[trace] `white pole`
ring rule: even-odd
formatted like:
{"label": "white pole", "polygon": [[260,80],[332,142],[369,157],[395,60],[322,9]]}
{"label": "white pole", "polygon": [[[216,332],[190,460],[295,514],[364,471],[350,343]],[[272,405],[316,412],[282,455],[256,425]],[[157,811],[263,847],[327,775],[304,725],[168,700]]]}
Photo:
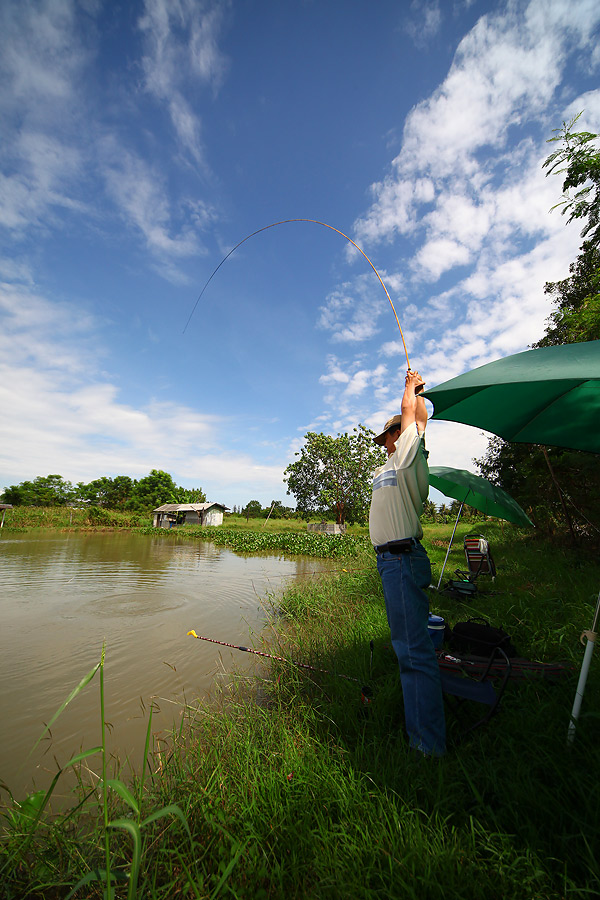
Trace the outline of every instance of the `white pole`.
{"label": "white pole", "polygon": [[581,637],[586,637],[587,641],[573,706],[571,714],[571,718],[568,729],[567,742],[573,743],[575,736],[576,725],[580,711],[594,648],[597,635],[596,630],[600,609],[600,591],[599,593],[593,623],[591,631],[584,632]]}
{"label": "white pole", "polygon": [[445,568],[455,534],[465,501],[464,500],[461,504],[455,523],[450,542],[447,550],[446,555],[439,579],[436,590],[439,590]]}

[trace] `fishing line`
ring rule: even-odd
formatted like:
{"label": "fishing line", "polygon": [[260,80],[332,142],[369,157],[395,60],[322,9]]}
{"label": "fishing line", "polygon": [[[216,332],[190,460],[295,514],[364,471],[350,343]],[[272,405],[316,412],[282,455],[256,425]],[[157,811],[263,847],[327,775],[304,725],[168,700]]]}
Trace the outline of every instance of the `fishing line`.
{"label": "fishing line", "polygon": [[187,635],[203,641],[210,642],[237,650],[288,663],[295,666],[349,680],[360,683],[359,679],[341,673],[337,673],[300,662],[295,662],[291,660],[247,647],[237,645],[198,635],[194,630],[190,630]]}
{"label": "fishing line", "polygon": [[248,235],[234,246],[221,261],[211,274],[202,289],[192,309],[182,333],[185,333],[193,315],[206,289],[215,275],[228,258],[244,243],[254,236],[275,226],[296,222],[307,222],[320,225],[335,232],[343,237],[358,250],[370,265],[384,290],[393,312],[400,332],[408,369],[410,369],[410,363],[403,333],[395,308],[387,289],[379,273],[373,263],[360,247],[351,238],[341,231],[330,225],[321,221],[309,218],[294,218],[272,223],[257,230]]}

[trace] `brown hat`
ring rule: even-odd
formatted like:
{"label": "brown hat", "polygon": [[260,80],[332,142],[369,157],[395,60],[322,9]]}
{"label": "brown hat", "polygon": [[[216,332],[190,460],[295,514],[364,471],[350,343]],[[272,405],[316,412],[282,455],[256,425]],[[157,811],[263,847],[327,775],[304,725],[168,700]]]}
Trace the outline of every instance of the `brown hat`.
{"label": "brown hat", "polygon": [[401,427],[401,415],[396,415],[387,421],[381,434],[380,434],[374,438],[374,442],[381,446],[385,446],[386,434],[389,429],[394,426]]}

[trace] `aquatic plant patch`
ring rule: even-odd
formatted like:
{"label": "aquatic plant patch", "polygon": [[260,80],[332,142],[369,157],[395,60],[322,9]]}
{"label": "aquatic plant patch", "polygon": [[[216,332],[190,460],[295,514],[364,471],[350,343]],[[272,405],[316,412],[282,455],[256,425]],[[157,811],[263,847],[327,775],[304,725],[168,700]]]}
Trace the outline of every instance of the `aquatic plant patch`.
{"label": "aquatic plant patch", "polygon": [[209,526],[197,528],[165,529],[145,528],[142,533],[168,538],[173,537],[208,541],[218,546],[225,547],[239,553],[279,553],[289,555],[304,555],[322,558],[339,558],[354,557],[363,549],[372,546],[367,536],[331,535],[312,532],[274,532],[254,530],[244,531]]}

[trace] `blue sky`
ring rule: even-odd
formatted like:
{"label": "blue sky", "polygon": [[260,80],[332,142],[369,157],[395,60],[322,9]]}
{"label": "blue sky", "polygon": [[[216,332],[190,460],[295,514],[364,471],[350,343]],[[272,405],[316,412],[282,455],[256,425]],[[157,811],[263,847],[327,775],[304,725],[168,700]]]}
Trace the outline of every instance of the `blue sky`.
{"label": "blue sky", "polygon": [[[390,293],[405,335],[411,364],[423,373],[430,387],[476,366],[524,349],[541,336],[550,309],[543,284],[566,277],[580,245],[579,228],[550,208],[560,199],[561,180],[542,171],[551,132],[583,109],[581,128],[600,132],[600,5],[594,0],[533,0],[526,2],[363,0],[138,0],[4,0],[0,8],[0,281],[0,416],[0,486],[55,472],[74,482],[123,473],[140,478],[156,467],[169,471],[179,485],[204,488],[209,499],[231,505],[287,498],[282,474],[308,430],[337,434],[362,423],[377,431],[399,408],[406,362],[392,310],[373,270],[342,236],[317,224],[293,223],[266,230],[238,248],[216,274],[185,327],[201,288],[226,253],[249,233],[282,219],[307,218],[324,222],[352,237],[371,259]],[[429,422],[430,464],[473,468],[472,458],[483,454],[488,439],[476,429],[451,423]]]}

